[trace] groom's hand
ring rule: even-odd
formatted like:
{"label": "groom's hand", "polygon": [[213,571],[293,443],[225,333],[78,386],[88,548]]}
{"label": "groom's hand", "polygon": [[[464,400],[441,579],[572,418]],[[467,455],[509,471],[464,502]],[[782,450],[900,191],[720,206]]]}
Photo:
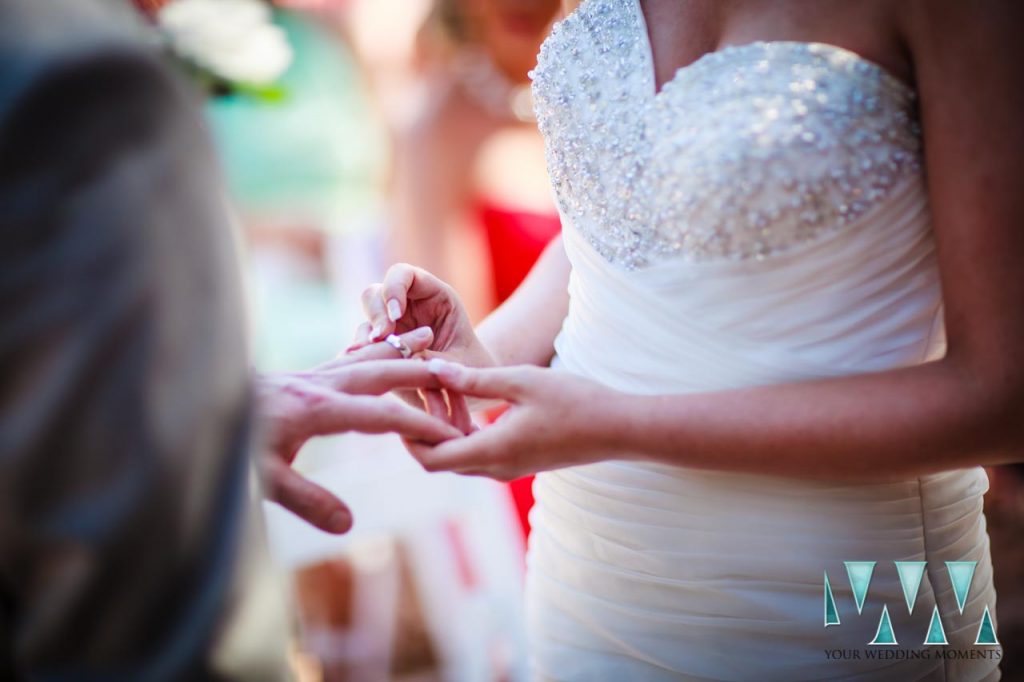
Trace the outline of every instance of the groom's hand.
{"label": "groom's hand", "polygon": [[[433,445],[462,435],[461,431],[448,423],[393,399],[379,397],[397,387],[422,384],[423,363],[395,362],[400,353],[388,343],[376,343],[357,350],[310,371],[260,375],[256,377],[257,400],[261,416],[269,431],[268,447],[263,460],[267,496],[318,528],[331,533],[343,533],[352,526],[352,515],[344,503],[327,490],[294,471],[291,464],[302,445],[311,437],[351,431],[370,433],[396,432],[409,441]],[[402,336],[403,341],[415,352],[428,346],[434,339],[429,329],[419,329]]]}

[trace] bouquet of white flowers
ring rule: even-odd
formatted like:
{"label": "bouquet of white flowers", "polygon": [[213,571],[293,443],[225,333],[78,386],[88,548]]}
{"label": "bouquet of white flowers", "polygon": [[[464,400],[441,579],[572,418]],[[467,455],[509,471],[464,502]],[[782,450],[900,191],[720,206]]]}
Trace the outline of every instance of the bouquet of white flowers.
{"label": "bouquet of white flowers", "polygon": [[276,83],[291,64],[293,55],[285,32],[273,22],[273,12],[269,3],[259,0],[135,0],[151,19],[170,53],[185,65],[190,74],[207,90],[214,94],[242,92],[266,99],[279,99],[284,93]]}

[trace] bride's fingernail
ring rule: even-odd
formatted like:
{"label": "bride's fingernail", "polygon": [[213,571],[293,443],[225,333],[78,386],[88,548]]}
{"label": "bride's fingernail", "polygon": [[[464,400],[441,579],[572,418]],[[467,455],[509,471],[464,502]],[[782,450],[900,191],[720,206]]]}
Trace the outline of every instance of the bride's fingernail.
{"label": "bride's fingernail", "polygon": [[399,301],[396,299],[389,299],[387,302],[387,306],[388,316],[391,321],[397,321],[402,317],[402,313]]}
{"label": "bride's fingernail", "polygon": [[442,373],[449,364],[445,361],[439,358],[433,358],[427,362],[427,368],[429,372],[436,375]]}
{"label": "bride's fingernail", "polygon": [[381,337],[383,330],[383,325],[377,323],[372,329],[369,337],[371,341],[376,341]]}

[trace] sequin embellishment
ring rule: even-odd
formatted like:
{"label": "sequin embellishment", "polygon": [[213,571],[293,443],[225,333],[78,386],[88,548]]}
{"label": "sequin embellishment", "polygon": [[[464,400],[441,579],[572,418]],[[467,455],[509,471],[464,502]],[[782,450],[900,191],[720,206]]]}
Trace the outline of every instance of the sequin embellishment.
{"label": "sequin embellishment", "polygon": [[766,258],[847,225],[880,204],[903,179],[920,176],[921,147],[913,91],[878,66],[842,48],[818,43],[764,42],[729,47],[707,54],[680,70],[656,95],[645,25],[635,0],[587,0],[568,18],[556,24],[542,48],[532,79],[538,124],[545,139],[548,167],[561,213],[605,259],[632,270],[674,257],[690,261]]}

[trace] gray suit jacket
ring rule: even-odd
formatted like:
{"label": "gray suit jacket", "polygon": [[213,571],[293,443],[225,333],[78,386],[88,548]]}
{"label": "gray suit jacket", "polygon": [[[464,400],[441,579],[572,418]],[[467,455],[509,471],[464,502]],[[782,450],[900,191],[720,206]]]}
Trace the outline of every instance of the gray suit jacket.
{"label": "gray suit jacket", "polygon": [[189,94],[107,8],[86,0],[0,0],[0,680],[109,680],[279,679],[284,632],[278,601],[262,595],[258,612],[246,612],[247,637],[233,629],[239,610],[255,596],[242,592],[265,560],[253,551],[247,484],[251,408],[237,256],[209,146]]}

